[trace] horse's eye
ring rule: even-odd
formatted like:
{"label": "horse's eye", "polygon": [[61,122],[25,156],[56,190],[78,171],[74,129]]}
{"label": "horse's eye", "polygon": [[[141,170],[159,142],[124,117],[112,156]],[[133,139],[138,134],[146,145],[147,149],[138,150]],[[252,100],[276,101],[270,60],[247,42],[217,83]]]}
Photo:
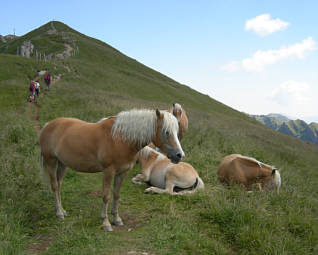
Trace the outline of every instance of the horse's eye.
{"label": "horse's eye", "polygon": [[168,138],[170,135],[170,134],[167,130],[165,133]]}

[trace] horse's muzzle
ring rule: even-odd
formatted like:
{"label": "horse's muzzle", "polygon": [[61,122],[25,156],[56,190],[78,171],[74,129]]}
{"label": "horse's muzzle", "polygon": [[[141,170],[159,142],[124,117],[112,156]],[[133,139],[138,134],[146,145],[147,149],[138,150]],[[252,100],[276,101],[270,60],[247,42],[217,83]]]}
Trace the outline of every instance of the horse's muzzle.
{"label": "horse's muzzle", "polygon": [[171,161],[171,162],[176,164],[180,162],[182,158],[182,157],[181,153],[178,153],[174,155],[169,155],[169,154],[167,155],[168,157]]}

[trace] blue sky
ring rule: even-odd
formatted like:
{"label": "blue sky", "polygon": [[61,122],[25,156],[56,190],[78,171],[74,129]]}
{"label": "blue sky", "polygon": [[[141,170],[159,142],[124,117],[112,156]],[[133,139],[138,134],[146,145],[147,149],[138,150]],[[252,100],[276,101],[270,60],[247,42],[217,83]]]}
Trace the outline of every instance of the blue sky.
{"label": "blue sky", "polygon": [[166,75],[238,110],[254,114],[280,113],[296,118],[318,122],[318,5],[318,1],[240,1],[166,0],[154,1],[150,0],[122,1],[63,1],[57,0],[52,2],[38,1],[22,1],[13,0],[1,2],[0,35],[12,34],[15,27],[17,35],[22,35],[52,20],[61,21],[80,32],[106,42],[125,54]]}

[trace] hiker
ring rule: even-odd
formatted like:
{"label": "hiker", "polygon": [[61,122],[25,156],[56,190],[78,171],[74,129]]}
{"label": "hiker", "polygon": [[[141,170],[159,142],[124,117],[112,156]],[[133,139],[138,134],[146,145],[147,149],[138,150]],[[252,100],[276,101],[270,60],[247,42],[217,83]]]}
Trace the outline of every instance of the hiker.
{"label": "hiker", "polygon": [[35,101],[35,85],[33,81],[31,81],[29,87],[29,91],[30,95],[29,98],[29,102]]}
{"label": "hiker", "polygon": [[44,79],[46,84],[46,90],[48,90],[49,92],[50,88],[51,76],[49,72],[48,71],[45,75]]}
{"label": "hiker", "polygon": [[40,88],[40,84],[38,80],[37,79],[35,83],[34,81],[35,88],[35,92],[37,97],[39,97]]}

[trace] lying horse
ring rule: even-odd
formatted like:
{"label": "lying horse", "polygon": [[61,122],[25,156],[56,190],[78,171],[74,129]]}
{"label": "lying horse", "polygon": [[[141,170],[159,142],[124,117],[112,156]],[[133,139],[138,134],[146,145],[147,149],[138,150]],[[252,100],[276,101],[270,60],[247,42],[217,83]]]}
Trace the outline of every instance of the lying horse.
{"label": "lying horse", "polygon": [[253,158],[248,157],[237,154],[233,154],[225,157],[222,161],[217,171],[217,174],[220,180],[228,184],[237,183],[235,184],[243,185],[247,190],[251,190],[253,184],[258,184],[259,190],[268,189],[274,189],[278,192],[281,185],[281,177],[279,171],[273,166],[268,165],[261,162]]}
{"label": "lying horse", "polygon": [[96,123],[90,123],[72,118],[58,118],[46,124],[43,128],[40,135],[41,157],[43,172],[49,175],[52,189],[55,194],[56,217],[63,218],[67,215],[61,204],[60,190],[66,167],[69,167],[77,171],[89,173],[102,172],[103,174],[102,180],[103,206],[101,214],[103,221],[102,228],[108,231],[112,231],[111,225],[108,219],[107,211],[108,203],[110,199],[110,190],[112,179],[114,178],[112,213],[114,225],[123,225],[122,219],[118,215],[118,205],[120,188],[127,171],[132,168],[135,162],[138,151],[151,142],[166,153],[172,162],[178,163],[182,158],[184,154],[177,136],[178,132],[178,121],[173,115],[165,111],[137,110],[132,110],[119,113],[116,117],[105,118]]}
{"label": "lying horse", "polygon": [[179,124],[179,131],[178,136],[180,141],[182,139],[185,132],[187,131],[188,127],[188,119],[185,111],[181,106],[180,104],[176,103],[173,104],[173,105],[168,111],[174,115],[177,119]]}
{"label": "lying horse", "polygon": [[176,164],[171,163],[169,159],[164,155],[148,146],[145,146],[138,154],[138,159],[141,165],[141,172],[143,173],[137,175],[136,177],[132,178],[132,182],[136,184],[142,184],[140,183],[145,182],[153,186],[146,189],[144,193],[167,193],[172,195],[181,194],[193,193],[198,189],[204,189],[204,184],[195,169],[189,164],[184,162],[180,162]]}

